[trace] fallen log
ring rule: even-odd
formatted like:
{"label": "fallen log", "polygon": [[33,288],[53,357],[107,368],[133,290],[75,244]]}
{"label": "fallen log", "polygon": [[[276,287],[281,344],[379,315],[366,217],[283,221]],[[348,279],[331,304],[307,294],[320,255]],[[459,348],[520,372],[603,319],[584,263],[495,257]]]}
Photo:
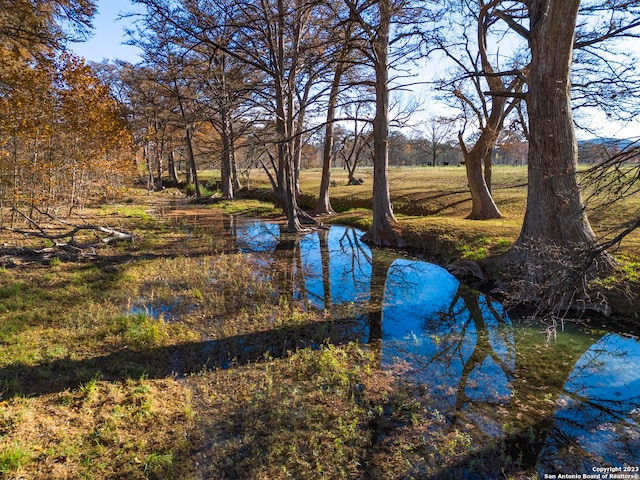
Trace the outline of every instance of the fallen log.
{"label": "fallen log", "polygon": [[[75,224],[34,208],[38,213],[54,222],[54,224],[61,225],[68,230],[58,233],[51,232],[57,228],[44,226],[38,223],[27,215],[16,208],[12,206],[11,210],[21,216],[26,222],[35,228],[31,230],[10,228],[11,227],[0,227],[1,230],[19,234],[26,236],[46,239],[57,245],[57,240],[70,239],[69,243],[77,247],[79,246],[75,241],[75,236],[80,232],[85,231],[100,232],[105,233],[109,236],[102,238],[97,237],[101,243],[109,244],[120,240],[125,241],[132,241],[134,237],[133,233],[121,231],[108,227],[90,224],[86,222],[82,224]],[[86,246],[95,246],[94,242]],[[48,227],[50,231],[45,230]]]}
{"label": "fallen log", "polygon": [[[49,240],[58,246],[64,245],[57,242],[58,240],[69,239],[68,243],[79,247],[80,245],[75,242],[74,238],[79,232],[84,231],[102,232],[108,234],[109,236],[97,239],[98,241],[107,244],[117,241],[131,241],[135,238],[133,233],[119,231],[111,228],[89,224],[75,225],[70,230],[60,233],[49,233],[43,230],[29,230],[6,227],[0,227],[1,230],[26,236],[45,239]],[[88,246],[95,246],[96,242],[84,245]]]}

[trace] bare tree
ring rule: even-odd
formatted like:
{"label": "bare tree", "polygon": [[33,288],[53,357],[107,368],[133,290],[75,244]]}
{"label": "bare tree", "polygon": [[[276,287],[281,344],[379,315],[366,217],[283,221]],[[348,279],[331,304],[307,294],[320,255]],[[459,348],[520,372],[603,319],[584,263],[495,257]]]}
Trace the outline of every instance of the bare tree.
{"label": "bare tree", "polygon": [[[170,2],[163,0],[136,0],[148,8],[158,12],[195,44],[207,45],[212,53],[221,52],[262,74],[264,79],[259,88],[253,91],[255,114],[264,113],[263,125],[273,124],[274,136],[270,138],[275,152],[274,161],[264,165],[274,168],[271,175],[276,200],[287,213],[289,231],[301,231],[303,221],[315,222],[301,210],[297,202],[297,176],[301,137],[305,123],[305,112],[310,103],[317,99],[313,86],[317,81],[318,71],[326,68],[317,54],[322,35],[318,35],[322,18],[318,13],[320,3],[303,0],[240,1],[234,0],[222,0],[198,4],[185,0]],[[222,29],[229,29],[234,33],[224,36],[216,34]]]}
{"label": "bare tree", "polygon": [[[348,185],[355,185],[360,184],[363,182],[355,176],[356,168],[366,160],[373,158],[373,135],[369,121],[360,119],[359,114],[349,117],[349,122],[352,126],[351,130],[346,129],[347,124],[346,120],[344,127],[341,127],[338,133],[338,140],[336,143],[336,155],[342,162],[343,168],[347,170],[348,178]],[[357,112],[367,107],[368,103],[362,103],[355,106]],[[369,160],[369,164],[373,163]]]}
{"label": "bare tree", "polygon": [[[608,210],[640,193],[640,139],[635,139],[627,142],[622,148],[603,149],[606,158],[591,167],[586,171],[581,179],[581,186],[591,192],[586,198],[587,204],[593,209],[595,213],[606,217]],[[626,236],[640,228],[640,210],[630,211],[630,218],[621,225],[610,225],[611,231],[605,240],[601,242],[599,249],[610,249],[618,246]]]}
{"label": "bare tree", "polygon": [[335,116],[338,100],[340,86],[344,69],[344,64],[339,58],[336,64],[328,101],[325,130],[323,150],[323,160],[321,181],[318,199],[315,210],[315,214],[336,214],[330,202],[331,167],[334,154],[335,124]]}
{"label": "bare tree", "polygon": [[336,50],[330,59],[333,66],[333,75],[328,96],[327,105],[326,122],[324,135],[322,175],[319,195],[315,210],[315,214],[335,214],[330,202],[331,168],[336,148],[335,136],[336,114],[339,104],[339,98],[343,83],[343,78],[350,68],[354,68],[353,56],[356,51],[352,34],[354,26],[352,22],[343,22],[340,15],[336,15],[336,24],[332,31],[336,38]]}
{"label": "bare tree", "polygon": [[608,122],[612,121],[624,123],[635,120],[640,112],[637,99],[640,94],[640,72],[636,48],[628,48],[637,43],[640,36],[640,2],[636,0],[582,0],[576,30],[574,59],[572,73],[572,106],[580,114],[573,116],[578,126],[599,136],[603,136],[597,122],[591,121],[594,110],[603,113]]}
{"label": "bare tree", "polygon": [[[439,80],[439,88],[453,93],[462,113],[458,140],[463,154],[472,201],[472,208],[468,218],[478,220],[498,218],[502,216],[491,194],[493,150],[506,119],[517,107],[523,98],[522,90],[526,79],[526,66],[522,66],[517,53],[507,54],[500,52],[509,49],[515,35],[505,35],[505,23],[500,22],[500,8],[505,8],[505,2],[498,0],[487,2],[481,0],[474,2],[454,3],[445,7],[449,13],[459,19],[460,39],[454,39],[449,33],[437,39],[437,48],[456,66],[454,78]],[[467,129],[472,124],[480,133],[471,140],[464,136]],[[491,40],[497,45],[490,45]]]}
{"label": "bare tree", "polygon": [[429,157],[427,164],[431,166],[436,166],[439,158],[443,152],[447,149],[452,138],[452,134],[454,130],[454,123],[451,119],[443,117],[431,117],[426,124],[426,138],[428,142],[427,146],[427,150]]}
{"label": "bare tree", "polygon": [[[198,97],[196,101],[202,117],[206,119],[219,134],[222,146],[220,154],[220,167],[222,196],[226,199],[234,199],[235,191],[240,189],[240,184],[236,157],[237,143],[238,139],[244,136],[253,121],[242,116],[251,109],[250,92],[263,79],[254,72],[249,71],[244,63],[239,61],[221,50],[204,45],[194,46],[194,55],[198,60]],[[229,32],[221,31],[223,36],[232,34]]]}
{"label": "bare tree", "polygon": [[[397,55],[410,57],[412,32],[412,22],[419,21],[419,9],[408,2],[387,0],[344,0],[350,11],[352,17],[359,27],[361,35],[365,42],[361,51],[376,75],[372,86],[375,92],[375,116],[373,122],[374,154],[373,195],[373,216],[371,228],[362,239],[368,243],[378,246],[403,247],[406,245],[400,234],[398,223],[394,215],[390,199],[388,179],[390,82],[390,67]],[[395,28],[392,37],[392,24]],[[408,21],[403,24],[400,19]]]}

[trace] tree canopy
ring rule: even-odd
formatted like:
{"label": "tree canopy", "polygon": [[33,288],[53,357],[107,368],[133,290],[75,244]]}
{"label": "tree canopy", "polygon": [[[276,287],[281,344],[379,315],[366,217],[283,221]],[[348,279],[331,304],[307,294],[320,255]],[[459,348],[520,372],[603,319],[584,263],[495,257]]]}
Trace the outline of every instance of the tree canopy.
{"label": "tree canopy", "polygon": [[2,206],[18,207],[24,204],[46,209],[62,206],[70,210],[92,198],[105,198],[123,185],[122,180],[132,169],[128,132],[121,116],[121,108],[95,73],[82,59],[65,52],[65,43],[82,38],[91,27],[91,19],[96,9],[94,0],[57,1],[4,0],[0,9],[0,202]]}

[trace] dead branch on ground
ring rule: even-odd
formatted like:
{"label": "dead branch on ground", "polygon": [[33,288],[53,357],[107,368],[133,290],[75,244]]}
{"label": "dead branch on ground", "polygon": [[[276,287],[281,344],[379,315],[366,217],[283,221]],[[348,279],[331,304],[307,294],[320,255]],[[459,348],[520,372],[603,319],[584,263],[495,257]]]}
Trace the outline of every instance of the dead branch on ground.
{"label": "dead branch on ground", "polygon": [[[39,222],[13,206],[12,211],[21,217],[29,228],[16,228],[0,226],[0,230],[30,238],[37,238],[50,241],[54,247],[38,248],[27,248],[8,245],[4,244],[0,250],[0,262],[6,266],[18,262],[38,260],[46,261],[54,257],[63,256],[76,259],[95,256],[95,247],[101,244],[107,245],[119,241],[132,241],[134,237],[133,233],[118,230],[110,227],[88,223],[78,215],[85,223],[74,223],[35,208],[34,209],[45,221]],[[94,239],[81,242],[77,239],[84,233],[94,234]]]}

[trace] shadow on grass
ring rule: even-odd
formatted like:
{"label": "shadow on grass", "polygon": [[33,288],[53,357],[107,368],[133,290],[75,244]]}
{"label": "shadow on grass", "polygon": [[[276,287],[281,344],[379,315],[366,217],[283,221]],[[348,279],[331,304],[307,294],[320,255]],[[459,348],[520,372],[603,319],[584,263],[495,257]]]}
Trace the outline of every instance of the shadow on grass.
{"label": "shadow on grass", "polygon": [[[301,412],[304,407],[283,409],[281,403],[282,394],[290,394],[284,387],[271,397],[263,396],[237,405],[222,417],[208,417],[211,421],[206,427],[206,440],[195,455],[202,460],[202,478],[215,478],[219,480],[242,480],[248,478],[263,478],[273,467],[273,461],[294,478],[319,478],[322,472],[329,478],[344,478],[345,471],[349,472],[348,478],[360,478],[370,480],[386,480],[412,478],[428,480],[484,480],[505,478],[520,479],[535,478],[539,458],[553,424],[553,416],[540,415],[534,423],[512,431],[503,438],[490,439],[477,430],[468,432],[476,437],[457,446],[456,442],[471,437],[465,436],[455,437],[452,424],[424,426],[427,432],[419,435],[411,434],[410,420],[400,412],[393,412],[391,405],[385,405],[383,418],[359,423],[358,428],[362,435],[370,438],[369,442],[355,439],[337,437],[332,425],[332,413],[322,409],[323,403],[330,401],[316,396],[317,405]],[[328,448],[323,453],[330,456],[330,447],[318,441],[319,437],[330,443],[344,441],[356,448],[335,461],[321,460],[313,467],[307,461],[318,456],[318,448]],[[354,391],[355,401],[365,408],[371,406]],[[293,454],[281,453],[283,442]],[[421,422],[430,423],[430,418],[423,418]],[[310,412],[323,412],[315,417]],[[315,437],[315,442],[306,442]]]}
{"label": "shadow on grass", "polygon": [[[539,457],[545,445],[547,436],[553,423],[553,418],[542,417],[535,425],[511,433],[502,439],[490,441],[477,440],[470,445],[472,449],[479,443],[482,447],[453,458],[440,458],[442,466],[430,464],[425,469],[415,466],[412,472],[414,478],[422,478],[432,480],[471,480],[508,478],[513,479],[526,479],[537,478],[536,473],[538,469]],[[531,431],[536,431],[533,439]]]}
{"label": "shadow on grass", "polygon": [[87,381],[97,378],[107,381],[117,381],[140,378],[143,374],[149,378],[162,378],[173,375],[180,377],[210,369],[224,369],[259,361],[265,358],[282,358],[301,348],[318,348],[327,342],[336,345],[348,343],[354,339],[354,333],[361,325],[353,319],[348,320],[322,321],[282,327],[262,332],[234,336],[221,339],[143,348],[125,348],[107,355],[83,359],[61,358],[30,365],[21,363],[14,363],[0,369],[0,398],[5,399],[15,396],[38,396],[77,388]]}

